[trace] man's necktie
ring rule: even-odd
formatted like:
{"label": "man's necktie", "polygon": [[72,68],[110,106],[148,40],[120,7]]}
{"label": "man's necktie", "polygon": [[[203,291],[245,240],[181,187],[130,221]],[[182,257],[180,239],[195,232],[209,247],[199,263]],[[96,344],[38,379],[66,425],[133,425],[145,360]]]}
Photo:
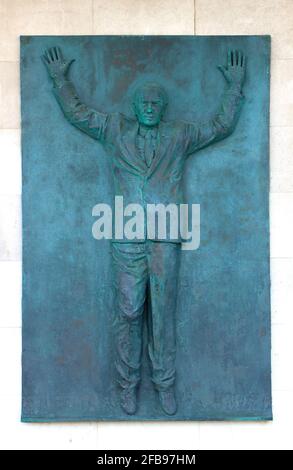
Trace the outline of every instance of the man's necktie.
{"label": "man's necktie", "polygon": [[152,130],[150,130],[146,132],[144,140],[145,140],[144,151],[145,160],[147,167],[150,167],[155,154],[156,138]]}

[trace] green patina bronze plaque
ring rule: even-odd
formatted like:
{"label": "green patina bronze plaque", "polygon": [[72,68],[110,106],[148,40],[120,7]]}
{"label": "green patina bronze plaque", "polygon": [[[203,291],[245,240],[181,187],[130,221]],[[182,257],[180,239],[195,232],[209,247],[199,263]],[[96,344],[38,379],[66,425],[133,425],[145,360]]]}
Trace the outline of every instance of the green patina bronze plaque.
{"label": "green patina bronze plaque", "polygon": [[21,37],[22,147],[23,175],[23,421],[132,420],[188,420],[271,419],[269,249],[268,199],[269,185],[269,88],[270,38],[266,36],[202,37],[167,36],[153,37],[84,36],[80,37]]}

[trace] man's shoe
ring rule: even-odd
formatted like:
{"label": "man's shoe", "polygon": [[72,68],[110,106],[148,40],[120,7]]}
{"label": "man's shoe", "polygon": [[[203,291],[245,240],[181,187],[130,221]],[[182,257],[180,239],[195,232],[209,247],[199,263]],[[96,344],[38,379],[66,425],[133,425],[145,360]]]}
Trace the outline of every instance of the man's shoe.
{"label": "man's shoe", "polygon": [[121,394],[121,406],[124,411],[128,414],[131,415],[135,414],[137,406],[137,392],[135,387],[131,387],[133,388],[128,388],[122,389]]}
{"label": "man's shoe", "polygon": [[170,388],[164,391],[159,391],[159,397],[162,409],[163,409],[165,413],[169,415],[173,415],[175,414],[177,410],[177,406],[174,389]]}

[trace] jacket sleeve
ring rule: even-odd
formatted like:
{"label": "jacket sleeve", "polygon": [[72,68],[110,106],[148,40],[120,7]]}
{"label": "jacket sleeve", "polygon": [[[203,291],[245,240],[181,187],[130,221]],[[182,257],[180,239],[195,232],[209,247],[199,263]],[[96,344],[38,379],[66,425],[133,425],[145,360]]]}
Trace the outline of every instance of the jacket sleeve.
{"label": "jacket sleeve", "polygon": [[213,118],[201,124],[190,123],[186,123],[184,133],[185,154],[187,156],[204,147],[210,144],[224,139],[232,133],[237,123],[244,98],[240,88],[231,86],[225,92],[219,109]]}
{"label": "jacket sleeve", "polygon": [[66,79],[61,85],[57,86],[55,85],[53,89],[54,94],[65,116],[70,123],[93,138],[100,141],[102,143],[110,142],[113,134],[113,115],[99,112],[85,105],[80,99],[72,82]]}

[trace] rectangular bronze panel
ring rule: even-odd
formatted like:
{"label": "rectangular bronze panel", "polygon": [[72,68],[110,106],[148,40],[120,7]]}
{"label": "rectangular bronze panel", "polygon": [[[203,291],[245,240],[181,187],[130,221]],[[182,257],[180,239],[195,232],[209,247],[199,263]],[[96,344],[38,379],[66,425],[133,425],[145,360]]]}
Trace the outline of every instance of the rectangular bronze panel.
{"label": "rectangular bronze panel", "polygon": [[[21,38],[22,156],[23,162],[23,396],[22,421],[139,420],[271,420],[269,229],[269,110],[270,38],[265,36],[198,37],[186,36],[138,37],[114,36],[48,37],[26,36]],[[177,194],[176,178],[182,178],[182,193],[187,204],[200,204],[201,225],[200,244],[197,250],[180,250],[180,244],[155,241],[128,246],[95,239],[92,234],[93,208],[98,203],[111,204],[115,195],[114,176],[122,188],[122,170],[128,168],[129,202],[138,202],[135,197],[142,194],[151,202]],[[133,380],[139,380],[136,409],[128,413],[121,406],[121,392],[115,367],[117,311],[113,269],[115,259],[123,279],[134,257],[136,261],[133,275],[126,285],[127,301],[139,302],[133,279],[144,282],[153,303],[152,325],[147,327],[150,306],[140,303],[143,346],[142,367]],[[143,81],[159,83],[168,97],[168,106],[158,132],[148,138],[140,132],[132,106],[134,92]],[[58,46],[67,60],[76,59],[70,70],[70,78],[75,85],[73,92],[55,76],[50,64],[59,60]],[[174,285],[172,260],[179,254],[177,308],[175,318],[176,342],[176,363],[170,343]],[[160,392],[175,389],[177,409],[166,413]],[[244,67],[246,57],[246,76],[242,90],[235,66]],[[166,298],[157,295],[153,272],[162,268],[158,285]],[[76,92],[87,107],[72,107]],[[120,364],[125,382],[132,369]],[[150,344],[150,332],[153,327],[152,341],[159,337],[158,344]],[[144,193],[140,192],[138,181],[145,181]],[[176,171],[167,170],[178,159]],[[129,364],[137,353],[132,351],[128,358]],[[180,168],[183,156],[189,157]],[[110,139],[110,149],[103,144]],[[169,359],[171,372],[166,372]]]}

